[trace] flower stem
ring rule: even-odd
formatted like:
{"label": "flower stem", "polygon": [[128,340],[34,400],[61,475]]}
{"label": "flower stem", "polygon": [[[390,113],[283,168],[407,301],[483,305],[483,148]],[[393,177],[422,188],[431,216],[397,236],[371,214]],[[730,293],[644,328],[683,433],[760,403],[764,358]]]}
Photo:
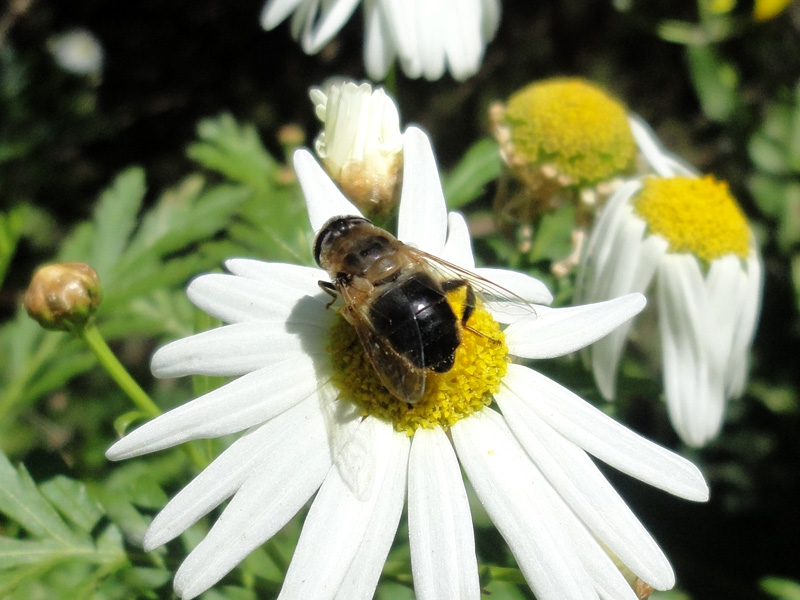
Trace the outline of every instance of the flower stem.
{"label": "flower stem", "polygon": [[78,328],[75,332],[89,347],[98,359],[103,367],[134,403],[140,411],[150,417],[156,417],[162,413],[157,406],[131,376],[118,360],[109,347],[95,325],[91,323],[82,328]]}

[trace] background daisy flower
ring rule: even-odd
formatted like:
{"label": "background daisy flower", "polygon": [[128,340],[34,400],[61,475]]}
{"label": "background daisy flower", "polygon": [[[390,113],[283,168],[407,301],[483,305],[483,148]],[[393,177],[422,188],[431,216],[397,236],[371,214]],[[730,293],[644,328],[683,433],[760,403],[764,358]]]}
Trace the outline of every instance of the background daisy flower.
{"label": "background daisy flower", "polygon": [[[232,498],[214,525],[177,571],[175,587],[182,598],[192,598],[212,586],[248,554],[275,534],[315,495],[278,598],[372,598],[407,499],[412,568],[417,598],[481,597],[471,518],[461,467],[539,599],[636,598],[609,553],[658,590],[673,586],[674,574],[662,551],[594,464],[589,454],[643,481],[686,499],[705,501],[709,491],[699,471],[688,461],[638,436],[557,383],[521,364],[509,364],[507,356],[535,359],[566,355],[604,336],[644,308],[643,296],[635,294],[593,305],[554,309],[536,304],[535,314],[490,299],[476,309],[469,323],[487,335],[463,335],[454,366],[423,400],[411,407],[394,399],[378,382],[370,366],[342,378],[341,353],[357,362],[359,345],[340,341],[349,326],[331,307],[317,283],[328,275],[316,268],[239,259],[226,262],[230,274],[203,275],[188,286],[190,300],[228,325],[171,343],[157,352],[151,366],[159,378],[197,373],[239,377],[235,381],[175,409],[136,429],[109,449],[108,457],[117,461],[192,440],[245,432],[171,501],[152,522],[143,544],[149,550],[170,540],[227,499]],[[397,237],[469,270],[475,268],[466,223],[459,214],[447,214],[431,144],[422,131],[410,127],[404,135],[404,175]],[[307,150],[299,150],[293,160],[315,232],[336,215],[359,215]],[[549,302],[552,297],[540,281],[513,271],[476,268],[475,273],[495,280],[531,303]],[[501,333],[497,322],[509,324]],[[495,400],[502,413],[489,405]]]}
{"label": "background daisy flower", "polygon": [[[493,39],[499,23],[500,13],[500,0],[441,0],[434,2],[422,0],[364,0],[363,8],[365,25],[364,62],[369,77],[375,80],[383,80],[394,60],[398,59],[405,74],[411,78],[439,79],[447,68],[455,79],[463,80],[475,74],[480,66],[486,44]],[[292,36],[299,40],[304,51],[309,54],[316,54],[335,36],[357,7],[360,0],[269,0],[262,11],[261,22],[264,29],[271,30],[292,14]]]}
{"label": "background daisy flower", "polygon": [[[747,360],[760,309],[763,271],[757,245],[745,218],[725,183],[708,176],[702,177],[663,149],[644,123],[634,118],[630,122],[640,147],[656,174],[629,181],[614,193],[593,229],[582,262],[575,298],[576,302],[594,302],[631,292],[654,293],[668,413],[675,430],[687,444],[700,447],[716,436],[722,425],[727,399],[743,394],[747,376]],[[600,391],[608,400],[615,396],[616,371],[633,322],[627,323],[591,347],[590,362]]]}

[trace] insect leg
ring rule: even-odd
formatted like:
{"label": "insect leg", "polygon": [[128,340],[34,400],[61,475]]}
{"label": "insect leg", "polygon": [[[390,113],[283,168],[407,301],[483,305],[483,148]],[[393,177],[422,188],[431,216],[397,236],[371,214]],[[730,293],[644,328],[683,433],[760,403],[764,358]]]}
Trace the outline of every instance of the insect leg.
{"label": "insect leg", "polygon": [[332,283],[327,281],[319,280],[318,284],[321,289],[332,297],[332,300],[326,305],[326,309],[328,309],[334,304],[338,297],[338,294],[336,288]]}

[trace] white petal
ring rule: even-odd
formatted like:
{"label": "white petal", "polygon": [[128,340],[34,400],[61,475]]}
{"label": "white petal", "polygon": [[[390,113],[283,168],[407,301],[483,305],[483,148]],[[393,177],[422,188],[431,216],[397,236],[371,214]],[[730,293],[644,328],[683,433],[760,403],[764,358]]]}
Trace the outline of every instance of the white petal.
{"label": "white petal", "polygon": [[649,164],[655,173],[663,177],[670,177],[679,175],[693,177],[697,176],[697,171],[664,148],[651,128],[642,118],[634,114],[630,114],[628,119],[631,130],[640,152]]}
{"label": "white petal", "polygon": [[505,388],[494,396],[509,426],[528,454],[566,503],[595,535],[599,539],[641,578],[658,589],[670,589],[674,584],[674,575],[666,557],[653,539],[584,451],[567,440],[545,423],[520,397],[536,394],[529,389],[517,390]]}
{"label": "white petal", "polygon": [[338,597],[340,589],[352,593],[352,600],[371,599],[403,508],[409,445],[407,437],[393,431],[391,424],[368,416],[356,434],[375,438],[375,492],[366,500],[358,499],[335,467],[330,470],[308,514],[280,594],[279,599],[311,598],[322,600]]}
{"label": "white petal", "polygon": [[485,40],[489,41],[493,39],[498,29],[501,15],[501,5],[499,0],[482,0],[482,33]]}
{"label": "white petal", "polygon": [[[320,407],[320,398],[311,397],[273,419],[241,436],[171,500],[152,522],[144,539],[144,547],[148,551],[173,539],[236,492],[248,478],[255,477],[260,480],[266,475],[274,475],[276,466],[287,462],[291,464],[297,460],[298,440],[308,440],[310,452],[314,443],[323,439],[325,433],[323,417]],[[323,475],[330,466],[332,459],[327,451],[329,457]],[[295,473],[292,479],[301,480]]]}
{"label": "white petal", "polygon": [[407,0],[376,0],[378,9],[383,14],[383,18],[388,28],[403,69],[407,76],[412,79],[420,77],[422,68],[417,38],[416,20],[415,16],[416,12]]}
{"label": "white petal", "polygon": [[710,363],[723,372],[727,367],[734,349],[734,338],[740,327],[741,299],[746,297],[746,282],[740,260],[737,256],[730,254],[712,261],[705,276],[705,285],[707,292],[709,310],[704,324],[708,333],[704,337],[710,352]]}
{"label": "white petal", "polygon": [[263,8],[260,16],[261,26],[267,30],[271,30],[288,17],[304,0],[269,0]]}
{"label": "white petal", "polygon": [[370,600],[373,596],[394,538],[405,501],[409,447],[409,437],[404,433],[392,432],[392,452],[391,461],[387,467],[387,475],[379,491],[380,495],[367,527],[366,532],[336,595],[336,600]]}
{"label": "white petal", "polygon": [[468,418],[458,421],[451,429],[454,444],[460,461],[474,489],[498,530],[506,540],[532,590],[540,600],[587,600],[598,597],[568,535],[560,529],[549,505],[542,493],[543,478],[516,442],[500,415],[490,409],[485,409]]}
{"label": "white petal", "polygon": [[418,248],[439,257],[445,245],[447,229],[447,212],[437,166],[430,141],[423,131],[415,127],[408,127],[403,135],[403,177],[401,199],[398,220],[398,239],[404,242],[413,244]]}
{"label": "white petal", "polygon": [[175,589],[184,598],[191,598],[211,587],[255,549],[279,531],[302,507],[320,485],[330,469],[332,461],[325,420],[315,398],[280,420],[280,427],[271,427],[277,438],[266,440],[265,456],[256,470],[246,480],[202,542],[191,552],[178,571],[175,578]]}
{"label": "white petal", "polygon": [[582,255],[575,288],[575,302],[579,304],[607,299],[601,295],[598,288],[604,284],[605,277],[616,268],[615,257],[612,252],[617,235],[628,219],[642,220],[633,215],[629,202],[642,186],[640,180],[632,180],[624,183],[613,193],[601,210],[597,221],[592,229]]}
{"label": "white petal", "polygon": [[152,358],[151,366],[154,376],[162,378],[179,377],[192,374],[201,374],[215,376],[239,376],[259,369],[284,358],[289,354],[302,353],[321,355],[326,353],[325,349],[330,335],[329,327],[335,315],[331,310],[329,315],[323,314],[319,324],[289,321],[276,323],[252,322],[235,324],[217,328],[175,341],[159,349]]}
{"label": "white petal", "polygon": [[[660,236],[650,236],[644,239],[646,226],[642,220],[629,214],[620,223],[610,242],[612,248],[604,265],[598,264],[593,276],[592,294],[593,300],[603,300],[634,292],[645,293],[652,281],[658,262],[667,250],[667,242]],[[616,372],[628,334],[634,322],[630,320],[613,331],[607,336],[596,342],[591,351],[592,368],[599,388],[606,399],[614,398],[616,383]],[[626,205],[625,212],[629,211],[630,207]]]}
{"label": "white petal", "polygon": [[466,3],[455,1],[448,4],[446,16],[443,20],[444,26],[444,37],[443,42],[450,71],[454,79],[462,81],[476,73],[480,65],[483,54],[484,44],[481,28],[481,5],[477,2]]}
{"label": "white petal", "polygon": [[187,296],[201,310],[228,323],[260,321],[286,321],[290,319],[297,321],[310,320],[321,318],[327,302],[318,285],[298,286],[295,281],[276,279],[270,283],[226,274],[207,274],[199,277],[191,282],[187,289]]}
{"label": "white petal", "polygon": [[[621,212],[628,213],[619,222],[617,227],[606,241],[606,251],[607,259],[603,261],[597,261],[597,267],[592,288],[593,301],[613,298],[636,291],[640,292],[644,290],[633,289],[633,283],[642,250],[643,242],[646,232],[646,223],[632,214],[630,206],[626,205]],[[656,265],[652,265],[653,272]],[[650,275],[652,279],[652,270]]]}
{"label": "white petal", "polygon": [[609,555],[606,548],[600,545],[597,539],[576,516],[554,489],[548,485],[543,485],[541,490],[548,500],[553,513],[554,521],[571,538],[573,546],[585,568],[600,598],[607,600],[638,600],[635,593]]}
{"label": "white petal", "polygon": [[537,308],[537,316],[523,319],[515,322],[506,329],[506,342],[511,354],[527,358],[550,358],[570,353],[588,345],[608,334],[621,324],[630,319],[644,308],[646,301],[642,294],[632,294],[604,302],[574,307],[552,309],[545,307]]}
{"label": "white petal", "polygon": [[299,5],[292,16],[290,27],[291,36],[296,40],[300,40],[301,46],[308,53],[306,49],[319,8],[320,0],[307,0]]}
{"label": "white petal", "polygon": [[464,217],[460,213],[454,212],[449,212],[448,219],[447,238],[441,258],[468,270],[474,270],[475,264],[471,244],[471,240],[467,223]]}
{"label": "white petal", "polygon": [[445,598],[480,599],[480,590],[472,524],[467,497],[459,466],[451,445],[444,431],[438,427],[434,429],[418,429],[414,434],[409,461],[408,490],[409,501],[408,518],[413,578],[416,597],[421,600],[437,600]]}
{"label": "white petal", "polygon": [[307,149],[298,149],[294,154],[293,164],[306,201],[310,222],[315,235],[329,219],[336,216],[351,215],[362,216],[360,211],[353,204],[348,201]]}
{"label": "white petal", "polygon": [[710,317],[708,300],[702,274],[696,259],[690,255],[670,254],[663,259],[658,271],[657,291],[659,322],[668,413],[675,430],[687,444],[699,447],[717,435],[721,426],[725,406],[723,373],[717,365],[712,364],[713,358],[707,345],[705,324]]}
{"label": "white petal", "polygon": [[747,259],[745,280],[740,317],[731,353],[732,359],[729,365],[726,376],[726,394],[732,397],[738,397],[743,393],[748,374],[748,352],[754,336],[760,311],[763,288],[763,268],[758,250],[754,246]]}
{"label": "white petal", "polygon": [[314,54],[320,50],[335,36],[350,17],[357,6],[360,0],[332,0],[325,7],[309,39],[304,42],[304,51],[309,54]]}
{"label": "white petal", "polygon": [[119,460],[163,449],[194,439],[212,438],[244,430],[270,419],[315,393],[329,375],[322,372],[327,366],[327,361],[316,361],[311,357],[300,354],[246,375],[211,392],[178,407],[154,419],[135,430],[109,448],[105,456],[112,460]]}
{"label": "white petal", "polygon": [[425,0],[406,0],[408,11],[414,19],[417,46],[416,52],[419,57],[423,76],[430,81],[439,79],[445,71],[445,48],[444,39],[447,35],[448,24],[456,15],[447,12],[446,2]]}
{"label": "white petal", "polygon": [[477,274],[519,296],[524,300],[533,304],[550,304],[553,299],[552,295],[546,285],[541,281],[524,273],[516,271],[497,268],[480,267],[474,270]]}
{"label": "white petal", "polygon": [[317,282],[321,279],[327,279],[325,272],[319,268],[283,263],[268,262],[252,259],[236,258],[225,260],[225,266],[232,274],[249,279],[253,279],[273,284],[277,283],[307,293],[314,293],[318,291],[318,286]]}
{"label": "white petal", "polygon": [[529,407],[554,429],[566,438],[596,457],[617,469],[646,483],[680,497],[696,501],[708,500],[708,487],[697,467],[678,455],[645,439],[588,403],[567,389],[546,377],[524,366],[511,364],[503,383],[513,390],[530,390],[527,400]]}
{"label": "white petal", "polygon": [[369,78],[375,81],[380,81],[385,78],[390,66],[395,59],[396,54],[389,30],[381,12],[377,9],[376,0],[365,0],[364,9],[365,32],[364,53],[365,68]]}

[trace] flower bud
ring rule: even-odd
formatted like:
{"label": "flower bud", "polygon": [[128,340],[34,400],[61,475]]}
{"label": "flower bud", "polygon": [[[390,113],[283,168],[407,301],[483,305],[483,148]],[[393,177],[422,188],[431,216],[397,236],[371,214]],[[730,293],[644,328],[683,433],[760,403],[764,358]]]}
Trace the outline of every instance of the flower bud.
{"label": "flower bud", "polygon": [[24,305],[29,315],[46,329],[70,331],[82,327],[94,314],[101,300],[101,289],[99,279],[95,271],[85,263],[74,262],[46,265],[36,270],[24,298]]}
{"label": "flower bud", "polygon": [[324,129],[315,140],[315,149],[329,175],[334,179],[346,197],[359,207],[368,217],[377,218],[388,216],[395,207],[398,200],[398,182],[402,164],[402,146],[403,140],[399,125],[399,116],[395,104],[382,88],[373,89],[367,82],[360,85],[350,81],[329,85],[326,89],[312,88],[310,94],[317,115],[324,125]]}

